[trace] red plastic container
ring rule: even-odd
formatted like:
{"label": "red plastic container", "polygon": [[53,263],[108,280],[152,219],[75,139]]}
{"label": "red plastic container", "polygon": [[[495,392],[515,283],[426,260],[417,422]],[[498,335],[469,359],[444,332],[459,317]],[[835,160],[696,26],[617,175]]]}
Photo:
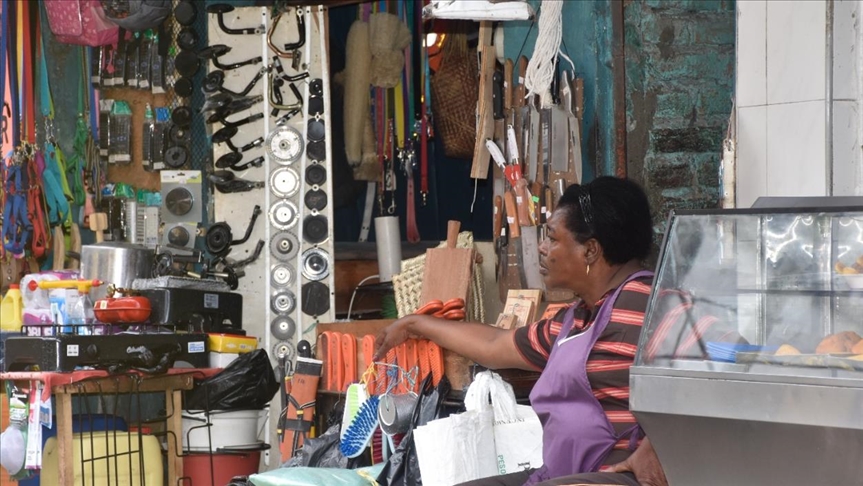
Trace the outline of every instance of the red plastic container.
{"label": "red plastic container", "polygon": [[151,311],[151,307],[149,299],[145,297],[121,297],[117,298],[109,298],[97,300],[94,305],[94,312],[95,316],[100,322],[109,324],[130,323],[140,323],[144,322],[149,318]]}
{"label": "red plastic container", "polygon": [[212,463],[208,453],[193,453],[185,452],[183,459],[184,475],[190,479],[190,486],[226,485],[234,476],[254,474],[258,473],[261,450],[238,453],[223,454],[217,453],[212,453]]}

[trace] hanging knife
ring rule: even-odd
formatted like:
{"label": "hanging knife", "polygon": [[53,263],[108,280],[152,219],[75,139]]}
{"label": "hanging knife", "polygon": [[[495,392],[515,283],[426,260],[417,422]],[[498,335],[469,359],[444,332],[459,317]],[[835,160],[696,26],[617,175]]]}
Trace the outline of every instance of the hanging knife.
{"label": "hanging knife", "polygon": [[508,289],[518,289],[525,288],[526,282],[524,274],[523,257],[523,252],[520,238],[521,234],[517,210],[515,197],[512,191],[507,191],[504,195],[504,203],[506,211],[507,225],[509,233],[507,245],[507,257],[508,261],[504,280]]}

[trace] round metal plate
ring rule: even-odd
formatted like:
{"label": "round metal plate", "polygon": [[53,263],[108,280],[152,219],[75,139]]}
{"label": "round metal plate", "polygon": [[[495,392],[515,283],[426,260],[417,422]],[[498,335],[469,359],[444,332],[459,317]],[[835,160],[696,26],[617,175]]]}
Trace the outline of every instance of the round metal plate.
{"label": "round metal plate", "polygon": [[180,74],[181,77],[188,78],[193,77],[197,72],[200,66],[200,61],[196,53],[191,50],[183,50],[175,57],[175,61],[174,63],[176,71]]}
{"label": "round metal plate", "polygon": [[176,38],[177,44],[180,49],[187,50],[194,50],[198,43],[199,37],[195,29],[187,26],[182,28],[178,34]]}
{"label": "round metal plate", "polygon": [[187,214],[192,208],[194,204],[194,198],[190,191],[182,187],[178,187],[171,190],[165,197],[165,203],[168,210],[172,215],[181,216]]}
{"label": "round metal plate", "polygon": [[186,164],[189,156],[188,151],[185,146],[175,145],[167,149],[164,154],[164,161],[167,166],[174,169],[182,167]]}
{"label": "round metal plate", "polygon": [[284,359],[287,361],[291,361],[294,357],[296,353],[296,350],[292,343],[285,341],[280,341],[275,344],[273,348],[273,356],[279,359]]}
{"label": "round metal plate", "polygon": [[324,121],[317,119],[309,120],[307,130],[307,136],[310,141],[324,141],[326,134]]}
{"label": "round metal plate", "polygon": [[317,316],[325,314],[330,308],[330,291],[328,286],[320,282],[308,282],[302,286],[302,311],[306,314],[313,316]]}
{"label": "round metal plate", "polygon": [[181,1],[174,9],[174,18],[181,26],[188,26],[195,22],[197,15],[197,9],[195,5],[192,1]]}
{"label": "round metal plate", "polygon": [[297,222],[297,207],[290,201],[283,200],[275,203],[271,208],[269,214],[271,224],[277,228],[282,230],[292,228]]}
{"label": "round metal plate", "polygon": [[306,193],[304,200],[306,207],[312,210],[318,211],[322,211],[327,205],[327,195],[321,190],[311,190]]}
{"label": "round metal plate", "polygon": [[320,249],[315,248],[304,251],[302,258],[302,275],[309,280],[318,281],[326,278],[329,274],[329,256],[327,252]]}
{"label": "round metal plate", "polygon": [[296,236],[289,232],[280,232],[272,237],[270,244],[270,250],[272,255],[278,260],[287,262],[295,258],[299,249],[299,243],[297,240]]}
{"label": "round metal plate", "polygon": [[173,144],[178,145],[183,145],[189,142],[191,135],[190,130],[183,128],[178,125],[172,125],[169,131],[169,138]]}
{"label": "round metal plate", "polygon": [[294,337],[296,326],[292,318],[285,316],[278,316],[271,323],[270,329],[271,331],[271,335],[277,339],[282,340],[288,340]]}
{"label": "round metal plate", "polygon": [[171,119],[173,123],[177,126],[181,128],[188,128],[191,126],[192,118],[193,114],[191,109],[187,106],[179,106],[172,111],[171,115]]}
{"label": "round metal plate", "polygon": [[306,146],[306,153],[308,158],[318,162],[322,162],[326,160],[326,145],[325,141],[309,141]]}
{"label": "round metal plate", "polygon": [[174,86],[174,91],[179,97],[186,98],[192,95],[193,91],[193,85],[191,79],[187,77],[181,77],[175,81]]}
{"label": "round metal plate", "polygon": [[270,185],[272,191],[276,196],[284,198],[293,196],[300,190],[300,178],[296,171],[287,167],[280,167],[271,174]]}
{"label": "round metal plate", "polygon": [[170,244],[182,247],[186,247],[188,245],[191,238],[189,232],[185,227],[179,225],[171,228],[168,233],[168,241]]}
{"label": "round metal plate", "polygon": [[296,299],[293,293],[288,290],[283,290],[273,295],[271,299],[271,308],[275,314],[284,314],[292,312],[295,309]]}
{"label": "round metal plate", "polygon": [[320,164],[315,164],[307,166],[305,174],[305,179],[307,184],[312,185],[321,185],[326,182],[327,174],[326,168]]}
{"label": "round metal plate", "polygon": [[271,271],[271,284],[273,287],[282,288],[290,286],[293,282],[295,273],[293,267],[286,263],[282,263],[273,267]]}
{"label": "round metal plate", "polygon": [[321,215],[312,215],[305,218],[303,224],[303,239],[309,243],[314,244],[318,244],[327,240],[328,236],[328,223],[327,218]]}
{"label": "round metal plate", "polygon": [[267,153],[280,164],[287,165],[292,163],[299,159],[303,152],[304,146],[302,135],[295,129],[291,127],[282,126],[270,132],[266,139],[265,146]]}

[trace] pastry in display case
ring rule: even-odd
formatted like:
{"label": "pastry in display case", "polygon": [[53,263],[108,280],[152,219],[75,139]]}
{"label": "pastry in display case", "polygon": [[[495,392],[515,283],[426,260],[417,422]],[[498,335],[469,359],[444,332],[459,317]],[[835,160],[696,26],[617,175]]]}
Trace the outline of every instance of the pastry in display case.
{"label": "pastry in display case", "polygon": [[802,484],[859,484],[863,471],[859,458],[863,452],[863,207],[863,198],[799,198],[783,200],[783,206],[725,210],[671,212],[667,226],[636,360],[631,372],[631,408],[659,454],[670,484]]}

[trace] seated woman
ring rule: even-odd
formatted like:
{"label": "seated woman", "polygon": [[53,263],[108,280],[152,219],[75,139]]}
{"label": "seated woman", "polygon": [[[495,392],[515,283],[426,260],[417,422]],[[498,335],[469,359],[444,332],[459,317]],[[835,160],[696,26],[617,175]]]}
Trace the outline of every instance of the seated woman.
{"label": "seated woman", "polygon": [[485,485],[583,484],[666,485],[663,471],[652,448],[629,410],[629,370],[635,355],[654,275],[641,266],[651,249],[653,230],[648,201],[641,187],[629,180],[602,176],[585,185],[573,185],[565,191],[547,225],[548,235],[540,247],[540,266],[546,288],[572,289],[580,299],[553,317],[516,330],[504,330],[480,323],[457,324],[427,316],[407,316],[386,327],[377,338],[376,360],[412,335],[425,337],[490,369],[509,368],[543,371],[530,395],[531,403],[543,424],[543,465],[540,469],[487,478],[467,483],[474,486]]}

